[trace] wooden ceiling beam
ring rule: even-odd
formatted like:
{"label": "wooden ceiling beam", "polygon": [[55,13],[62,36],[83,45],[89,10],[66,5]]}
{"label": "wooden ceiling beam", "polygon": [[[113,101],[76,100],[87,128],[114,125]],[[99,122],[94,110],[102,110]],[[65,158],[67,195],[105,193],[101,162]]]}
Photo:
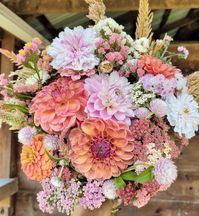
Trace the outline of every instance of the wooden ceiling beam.
{"label": "wooden ceiling beam", "polygon": [[177,28],[181,28],[188,25],[193,23],[197,21],[198,19],[199,21],[199,13],[197,10],[197,12],[193,14],[188,17],[183,18],[172,23],[166,25],[162,28],[157,30],[156,32],[155,30],[155,35],[158,35],[166,33],[172,30]]}
{"label": "wooden ceiling beam", "polygon": [[[2,0],[3,4],[4,3],[11,9],[16,13],[21,15],[40,14],[53,13],[80,12],[84,12],[88,10],[88,6],[85,2],[84,0],[43,0],[17,0],[19,1],[13,0],[8,1],[6,0]],[[173,0],[149,0],[150,5],[151,9],[169,9],[192,8],[199,8],[199,0],[179,0],[181,1]],[[107,8],[107,11],[122,11],[137,10],[139,5],[139,0],[104,0],[105,4]]]}
{"label": "wooden ceiling beam", "polygon": [[37,37],[39,37],[42,41],[44,45],[48,45],[49,43],[49,41],[45,38],[37,31],[33,28],[21,18],[17,15],[14,13],[4,5],[1,2],[0,5],[0,27],[6,31],[10,33],[14,36],[22,40],[23,41],[27,42],[32,40],[32,38]]}

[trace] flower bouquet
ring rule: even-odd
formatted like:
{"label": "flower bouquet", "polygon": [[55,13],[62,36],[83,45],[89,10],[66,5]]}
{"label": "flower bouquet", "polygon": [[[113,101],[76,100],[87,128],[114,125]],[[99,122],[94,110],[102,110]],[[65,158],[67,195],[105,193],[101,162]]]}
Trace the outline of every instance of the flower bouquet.
{"label": "flower bouquet", "polygon": [[89,18],[96,22],[93,26],[86,28],[79,26],[73,29],[65,28],[45,50],[40,49],[41,41],[37,38],[26,44],[17,54],[1,49],[0,52],[9,58],[16,64],[18,70],[11,72],[9,80],[4,74],[0,74],[0,91],[4,99],[0,101],[0,121],[10,124],[12,130],[18,130],[18,140],[22,143],[21,162],[21,168],[28,178],[40,182],[43,188],[36,196],[42,211],[51,214],[56,210],[67,215],[81,215],[77,210],[84,209],[94,215],[97,208],[103,209],[104,203],[111,203],[107,208],[121,202],[125,205],[131,205],[139,208],[147,204],[151,198],[161,191],[167,190],[177,177],[177,169],[173,161],[180,156],[181,146],[188,145],[188,139],[192,138],[198,129],[199,121],[197,87],[197,83],[193,77],[187,80],[179,69],[172,65],[172,57],[187,58],[189,53],[186,48],[180,47],[174,52],[170,52],[169,48],[172,38],[167,35],[161,40],[152,40],[151,26],[153,15],[149,8],[148,0],[141,0],[139,10],[135,40],[125,33],[124,28],[112,19],[105,16],[105,7],[102,0],[85,0],[89,5]]}

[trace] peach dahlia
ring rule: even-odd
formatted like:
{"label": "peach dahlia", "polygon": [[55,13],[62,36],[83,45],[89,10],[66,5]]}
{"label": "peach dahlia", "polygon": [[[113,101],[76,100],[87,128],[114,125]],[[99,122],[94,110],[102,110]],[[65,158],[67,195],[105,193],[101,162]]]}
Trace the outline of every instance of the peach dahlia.
{"label": "peach dahlia", "polygon": [[43,130],[49,133],[60,132],[67,126],[70,119],[74,117],[79,120],[82,121],[86,115],[84,111],[87,101],[87,95],[84,89],[84,81],[80,80],[74,81],[68,78],[61,78],[56,81],[43,88],[36,96],[32,101],[31,111],[34,113],[34,121],[37,126],[41,126]]}
{"label": "peach dahlia", "polygon": [[121,122],[117,122],[113,120],[104,120],[97,118],[92,118],[86,120],[77,128],[72,129],[69,135],[69,157],[72,163],[76,170],[85,176],[89,179],[103,180],[118,176],[120,175],[122,171],[132,164],[133,154],[134,145],[130,135],[129,127],[125,124]]}
{"label": "peach dahlia", "polygon": [[45,149],[43,143],[43,135],[37,135],[33,137],[33,140],[31,145],[24,145],[22,146],[21,159],[21,165],[22,169],[26,175],[27,176],[32,180],[35,180],[40,181],[50,176],[52,172],[52,169],[54,165],[54,162],[50,160],[45,151]]}
{"label": "peach dahlia", "polygon": [[174,77],[176,72],[180,71],[174,66],[167,64],[165,64],[159,59],[150,55],[146,55],[148,54],[141,56],[141,57],[138,61],[138,68],[141,67],[142,67],[145,73],[153,74],[154,75],[161,74],[165,76],[165,77],[169,79]]}

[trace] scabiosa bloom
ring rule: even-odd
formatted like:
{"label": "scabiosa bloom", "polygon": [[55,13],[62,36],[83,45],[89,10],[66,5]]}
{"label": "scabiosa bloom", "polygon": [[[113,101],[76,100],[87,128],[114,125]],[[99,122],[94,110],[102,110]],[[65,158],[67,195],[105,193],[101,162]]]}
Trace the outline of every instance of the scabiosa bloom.
{"label": "scabiosa bloom", "polygon": [[43,142],[46,149],[49,150],[57,150],[59,148],[59,144],[58,143],[59,139],[57,135],[53,135],[47,134],[44,138]]}
{"label": "scabiosa bloom", "polygon": [[164,101],[160,99],[156,99],[158,98],[154,99],[150,102],[150,106],[149,107],[151,111],[152,112],[158,117],[165,117],[163,116],[167,115],[168,111],[167,103]]}
{"label": "scabiosa bloom", "polygon": [[141,119],[142,118],[146,118],[150,117],[151,113],[148,109],[144,107],[139,107],[141,108],[137,108],[134,112],[136,117]]}
{"label": "scabiosa bloom", "polygon": [[112,200],[116,199],[117,197],[116,189],[117,191],[117,189],[115,185],[113,180],[106,180],[108,181],[104,181],[102,188],[103,193],[106,198]]}
{"label": "scabiosa bloom", "polygon": [[167,78],[169,79],[174,77],[176,72],[177,72],[180,70],[175,67],[171,65],[167,64],[163,64],[161,60],[149,55],[142,55],[140,59],[138,61],[138,68],[143,70],[143,74],[139,74],[142,76],[146,73],[153,74],[153,75],[162,74]]}
{"label": "scabiosa bloom", "polygon": [[86,111],[90,117],[99,117],[105,120],[111,119],[124,122],[129,125],[131,124],[130,118],[134,116],[134,113],[132,109],[132,101],[130,96],[132,87],[128,81],[127,78],[119,76],[118,72],[111,72],[110,76],[105,74],[95,75],[85,80],[85,89],[88,91],[89,97],[86,108]]}
{"label": "scabiosa bloom", "polygon": [[35,127],[25,126],[27,127],[25,127],[20,130],[19,130],[18,134],[18,138],[19,142],[25,145],[30,145],[32,143],[34,135],[35,135],[37,131]]}
{"label": "scabiosa bloom", "polygon": [[83,196],[80,200],[80,205],[84,207],[82,208],[93,210],[97,208],[100,208],[102,204],[105,200],[105,198],[103,194],[102,188],[103,182],[94,180],[96,181],[91,181],[87,182],[87,183],[83,188]]}
{"label": "scabiosa bloom", "polygon": [[39,181],[46,178],[50,176],[52,172],[52,169],[54,165],[53,161],[50,160],[45,151],[45,149],[43,143],[43,136],[41,135],[36,135],[34,137],[31,145],[24,145],[22,146],[21,159],[21,163],[22,169],[27,176],[32,180],[36,180]]}
{"label": "scabiosa bloom", "polygon": [[89,179],[93,179],[102,180],[109,179],[113,176],[119,176],[123,170],[127,168],[132,162],[133,154],[133,150],[134,146],[129,135],[130,133],[128,126],[122,122],[118,122],[111,120],[104,121],[104,120],[97,118],[92,118],[84,121],[81,125],[81,127],[72,129],[69,135],[70,148],[69,151],[69,157],[72,163],[76,170],[84,175]]}
{"label": "scabiosa bloom", "polygon": [[84,109],[86,104],[87,98],[86,93],[84,89],[84,81],[73,81],[67,78],[61,78],[56,81],[51,83],[50,85],[46,86],[40,91],[38,93],[32,101],[31,110],[34,114],[34,121],[37,126],[41,126],[43,130],[49,133],[57,132],[61,132],[68,124],[70,120],[74,117],[81,121],[85,116]]}
{"label": "scabiosa bloom", "polygon": [[162,158],[158,160],[154,166],[154,175],[157,182],[161,185],[169,185],[174,182],[177,177],[177,170],[176,166],[175,166],[173,161],[172,161],[168,159]]}
{"label": "scabiosa bloom", "polygon": [[[59,35],[59,37],[55,38],[52,43],[47,50],[48,54],[53,58],[51,64],[54,69],[61,70],[61,76],[71,76],[71,73],[68,73],[67,70],[71,70],[76,71],[80,79],[81,75],[80,71],[88,71],[92,69],[99,63],[99,59],[94,54],[96,47],[96,42],[100,39],[98,39],[96,31],[92,28],[88,28],[84,29],[84,28],[80,26],[73,29],[73,30],[67,27]],[[76,74],[75,72],[72,76],[72,79]]]}
{"label": "scabiosa bloom", "polygon": [[189,139],[194,136],[196,131],[198,130],[199,120],[199,113],[198,111],[199,107],[197,103],[194,99],[193,96],[186,94],[181,94],[176,97],[175,96],[167,98],[168,109],[168,113],[167,118],[172,127],[173,125],[174,127],[174,131],[178,133],[182,136],[182,135],[186,135],[184,136]]}

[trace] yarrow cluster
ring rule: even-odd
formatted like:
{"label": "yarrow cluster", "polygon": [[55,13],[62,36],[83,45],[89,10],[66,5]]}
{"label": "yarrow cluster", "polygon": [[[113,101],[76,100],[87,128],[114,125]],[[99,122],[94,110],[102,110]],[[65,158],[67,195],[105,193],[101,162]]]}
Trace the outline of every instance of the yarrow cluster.
{"label": "yarrow cluster", "polygon": [[[162,39],[154,41],[152,38],[150,22],[152,15],[149,9],[147,0],[142,0],[139,11],[137,26],[134,39],[124,31],[124,27],[112,19],[105,16],[105,6],[102,0],[85,0],[90,4],[88,17],[96,23],[86,28],[79,26],[72,29],[66,27],[53,41],[47,48],[41,49],[41,40],[36,38],[27,44],[16,54],[0,48],[0,52],[16,64],[16,70],[8,77],[4,74],[0,75],[0,107],[0,124],[7,123],[13,129],[18,131],[18,139],[22,146],[20,157],[21,167],[27,178],[41,182],[42,190],[37,195],[40,209],[45,213],[52,214],[57,211],[66,215],[71,215],[80,209],[91,210],[95,213],[95,209],[101,208],[106,201],[111,200],[111,203],[123,201],[124,205],[132,205],[140,208],[147,204],[158,192],[167,190],[177,177],[177,167],[173,161],[181,155],[181,145],[188,145],[188,140],[195,136],[199,123],[198,86],[195,79],[188,80],[183,76],[183,72],[172,64],[172,56],[186,59],[189,53],[187,49],[181,46],[177,48],[177,52],[170,52],[169,46],[173,39],[167,35]],[[139,20],[145,20],[144,24]]]}

